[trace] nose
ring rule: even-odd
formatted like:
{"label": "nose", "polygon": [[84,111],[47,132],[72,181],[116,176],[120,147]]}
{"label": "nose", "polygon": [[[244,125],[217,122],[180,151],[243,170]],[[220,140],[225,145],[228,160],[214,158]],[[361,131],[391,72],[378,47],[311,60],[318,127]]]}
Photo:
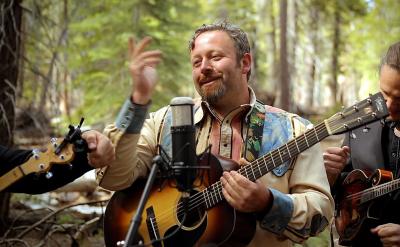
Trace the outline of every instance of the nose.
{"label": "nose", "polygon": [[399,107],[400,102],[398,101],[400,100],[393,99],[388,97],[386,100],[386,104],[390,112],[396,111]]}
{"label": "nose", "polygon": [[212,71],[212,67],[208,59],[203,59],[201,65],[201,73],[203,74],[207,74],[211,72]]}

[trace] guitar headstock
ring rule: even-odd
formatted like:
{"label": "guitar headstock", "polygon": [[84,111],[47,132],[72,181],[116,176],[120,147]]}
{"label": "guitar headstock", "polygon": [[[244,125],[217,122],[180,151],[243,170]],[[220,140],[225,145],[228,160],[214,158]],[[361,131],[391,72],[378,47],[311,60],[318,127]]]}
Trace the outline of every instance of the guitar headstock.
{"label": "guitar headstock", "polygon": [[371,95],[367,98],[337,113],[331,117],[325,120],[325,124],[327,128],[330,135],[339,134],[343,133],[356,128],[367,124],[384,118],[388,116],[389,112],[387,108],[385,100],[382,94],[380,92],[373,95]]}
{"label": "guitar headstock", "polygon": [[34,149],[32,152],[33,154],[27,162],[22,165],[22,168],[26,174],[33,173],[43,173],[48,172],[53,164],[69,164],[74,158],[75,154],[73,148],[73,144],[69,144],[64,146],[58,153],[56,151],[60,146],[64,139],[60,139],[52,138],[50,143],[43,149]]}

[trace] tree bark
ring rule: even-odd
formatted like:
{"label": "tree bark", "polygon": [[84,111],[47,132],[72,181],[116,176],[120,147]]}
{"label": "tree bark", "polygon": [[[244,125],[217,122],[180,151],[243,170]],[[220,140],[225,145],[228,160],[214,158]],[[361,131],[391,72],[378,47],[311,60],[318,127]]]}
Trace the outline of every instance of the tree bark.
{"label": "tree bark", "polygon": [[340,42],[340,33],[341,17],[340,13],[339,2],[336,0],[335,4],[334,15],[334,28],[333,41],[332,62],[331,68],[332,70],[332,80],[330,84],[330,89],[331,89],[333,105],[335,105],[337,101],[337,94],[338,84],[337,79],[339,71],[338,62],[339,55],[340,51],[340,46],[339,48]]}
{"label": "tree bark", "polygon": [[[15,125],[15,101],[17,90],[17,86],[19,62],[19,52],[20,42],[22,9],[20,5],[21,0],[4,0],[0,3],[2,11],[0,14],[0,27],[3,32],[0,32],[0,101],[0,145],[11,146],[13,145],[13,133]],[[5,232],[7,225],[10,195],[9,193],[0,192],[0,230],[1,236]]]}
{"label": "tree bark", "polygon": [[280,107],[284,110],[290,111],[290,81],[289,68],[287,57],[287,4],[287,0],[280,0],[280,30],[281,28],[280,37],[280,82],[281,88]]}

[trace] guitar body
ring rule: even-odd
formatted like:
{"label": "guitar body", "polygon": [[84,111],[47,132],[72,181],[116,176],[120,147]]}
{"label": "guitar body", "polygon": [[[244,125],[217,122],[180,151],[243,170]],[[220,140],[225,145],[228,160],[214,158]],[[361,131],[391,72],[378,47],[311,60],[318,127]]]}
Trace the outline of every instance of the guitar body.
{"label": "guitar body", "polygon": [[[144,208],[138,236],[135,236],[135,243],[141,242],[147,244],[156,239],[164,238],[173,234],[164,241],[155,243],[152,246],[201,246],[209,244],[215,244],[219,246],[243,246],[249,243],[254,235],[256,223],[253,215],[237,212],[230,205],[224,201],[209,209],[202,207],[198,207],[190,211],[184,219],[184,211],[178,209],[186,204],[182,201],[182,193],[175,188],[168,186],[160,187],[160,184],[155,184],[151,192],[148,200]],[[137,181],[128,189],[114,193],[107,206],[105,214],[104,223],[105,242],[107,247],[113,246],[117,246],[117,242],[125,239],[130,226],[132,217],[135,215],[144,185],[144,181]],[[228,160],[219,160],[211,155],[203,159],[211,161],[210,165],[217,168],[210,168],[210,181],[203,180],[203,186],[196,189],[203,190],[208,186],[219,179],[224,169],[220,166],[229,166]],[[175,234],[174,230],[178,228],[183,220],[184,222],[180,229]]]}
{"label": "guitar body", "polygon": [[[369,201],[365,203],[361,203],[361,197],[356,195],[362,194],[363,191],[372,187],[389,181],[393,179],[391,172],[380,170],[373,174],[368,172],[356,169],[349,173],[343,182],[341,191],[338,195],[338,214],[335,219],[336,228],[340,237],[339,240],[339,245],[351,245],[364,243],[370,246],[382,246],[378,237],[370,233],[370,229],[380,224],[381,224],[382,212],[381,198]],[[345,199],[349,196],[352,196],[352,198]]]}

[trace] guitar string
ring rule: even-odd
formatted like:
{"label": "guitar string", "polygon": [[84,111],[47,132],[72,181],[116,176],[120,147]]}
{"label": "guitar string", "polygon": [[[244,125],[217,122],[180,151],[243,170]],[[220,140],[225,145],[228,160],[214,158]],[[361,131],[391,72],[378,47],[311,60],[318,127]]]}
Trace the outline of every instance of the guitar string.
{"label": "guitar string", "polygon": [[[222,189],[222,183],[219,181],[214,183],[206,188],[189,197],[189,206],[188,210],[191,211],[203,204],[206,203],[206,208],[210,208],[218,203],[223,200]],[[238,170],[239,173],[247,176],[248,168],[253,172],[253,167],[256,166],[259,168],[259,162],[261,158],[263,159],[270,154],[274,153],[279,152],[279,149],[286,145],[287,143],[280,147],[255,160],[248,166],[244,166]],[[327,127],[323,122],[312,129],[305,132],[305,133],[294,139],[299,139],[301,149],[306,149],[310,147],[307,143],[304,143],[304,140],[307,141],[307,137],[304,134],[309,133],[313,130],[320,130]],[[340,115],[335,115],[328,119],[328,122],[334,125],[343,122],[343,117]],[[177,212],[178,216],[182,216],[182,214],[185,210],[185,206],[179,201],[177,207]],[[171,213],[166,210],[157,217],[157,222],[161,224],[166,215]],[[271,170],[268,166],[268,162],[264,162],[265,167],[261,168],[267,172]],[[211,189],[211,195],[204,195],[211,187],[216,187]],[[344,126],[339,126],[341,127],[331,128],[335,132]],[[210,206],[207,205],[207,198],[210,203]],[[317,136],[314,137],[318,140],[313,145],[319,141]],[[289,145],[294,142],[289,141]],[[168,209],[171,210],[175,207]],[[299,143],[293,143],[297,145]],[[271,167],[275,169],[275,166]],[[245,174],[242,173],[244,170]],[[216,203],[214,203],[214,198],[215,200]],[[296,156],[299,154],[297,152]],[[273,158],[270,159],[273,161]],[[219,201],[218,195],[220,199]]]}
{"label": "guitar string", "polygon": [[[376,186],[372,187],[356,193],[346,196],[346,199],[344,200],[349,200],[356,199],[356,200],[361,198],[368,193],[376,192],[377,191],[383,189],[390,189],[387,187],[392,187],[399,186],[400,184],[400,179],[396,179],[396,180]],[[393,190],[395,190],[394,188]],[[391,192],[390,190],[389,192]]]}
{"label": "guitar string", "polygon": [[[219,202],[218,195],[221,199],[223,199],[221,194],[222,190],[222,182],[218,181],[202,191],[201,191],[190,197],[190,203],[188,211],[191,211],[200,205],[205,203],[207,209],[207,198],[210,203],[210,206],[212,206]],[[303,140],[307,140],[305,135],[301,135],[295,139],[299,139],[301,149],[307,149],[309,146]],[[238,170],[240,171],[244,171],[247,176],[247,170],[253,168],[253,163],[259,167],[259,163],[260,159],[256,159],[254,163],[253,161],[251,166],[245,166]],[[177,210],[178,217],[182,215],[182,207],[184,210],[184,206],[179,201],[178,205]],[[333,123],[338,122],[342,122],[343,117],[339,116],[341,117],[337,117],[337,121],[334,117],[330,122]],[[211,195],[207,195],[203,194],[211,187],[216,187],[211,190]],[[314,130],[317,129],[325,128],[326,126],[322,124],[318,124]],[[160,221],[164,218],[161,213],[158,218]],[[271,153],[276,152],[280,149],[278,148],[270,152]],[[313,145],[319,140],[316,136],[312,135],[313,138],[317,138],[317,141]],[[337,127],[334,131],[339,129],[342,127]],[[260,158],[265,158],[268,154],[262,157]],[[265,166],[261,168],[265,171]],[[266,165],[268,169],[268,163],[263,165]],[[164,213],[169,214],[169,211]],[[215,198],[216,203],[213,202]],[[308,133],[312,133],[309,130]],[[206,201],[203,200],[205,197]],[[267,171],[271,169],[270,167]],[[293,143],[293,145],[297,143]],[[285,145],[281,146],[282,147]]]}
{"label": "guitar string", "polygon": [[[190,202],[189,209],[190,211],[205,203],[208,208],[214,205],[223,199],[223,195],[221,194],[222,190],[222,182],[218,181],[202,191],[201,191],[190,197]],[[250,166],[244,166],[237,171],[243,175],[247,175],[250,169],[254,175],[253,167],[257,166],[257,168],[260,168],[260,160],[265,158],[268,154],[263,157],[261,157],[252,162]],[[299,148],[304,149],[308,148],[308,145],[303,141],[307,138],[303,135],[298,136],[300,137],[296,137],[302,145],[299,145]],[[182,203],[178,203],[177,212],[179,216],[181,216],[182,210],[186,207]],[[309,134],[314,130],[320,130],[326,127],[322,124],[318,124],[315,128],[308,131]],[[268,167],[268,162],[262,162],[267,166],[267,170],[265,167],[261,167],[261,169],[267,172],[276,166]],[[271,153],[275,152],[275,154],[280,151],[278,150],[286,145],[285,144],[280,147],[270,152]],[[318,137],[313,135],[307,137],[308,139],[313,138],[317,139],[314,144],[318,142]],[[210,203],[210,206],[207,206],[207,198]],[[210,192],[206,191],[211,187],[215,187],[210,190]],[[158,218],[161,219],[162,215],[160,214]],[[296,144],[293,142],[291,142],[292,146]],[[204,193],[207,193],[211,195],[205,195]],[[170,212],[166,212],[167,214]]]}

